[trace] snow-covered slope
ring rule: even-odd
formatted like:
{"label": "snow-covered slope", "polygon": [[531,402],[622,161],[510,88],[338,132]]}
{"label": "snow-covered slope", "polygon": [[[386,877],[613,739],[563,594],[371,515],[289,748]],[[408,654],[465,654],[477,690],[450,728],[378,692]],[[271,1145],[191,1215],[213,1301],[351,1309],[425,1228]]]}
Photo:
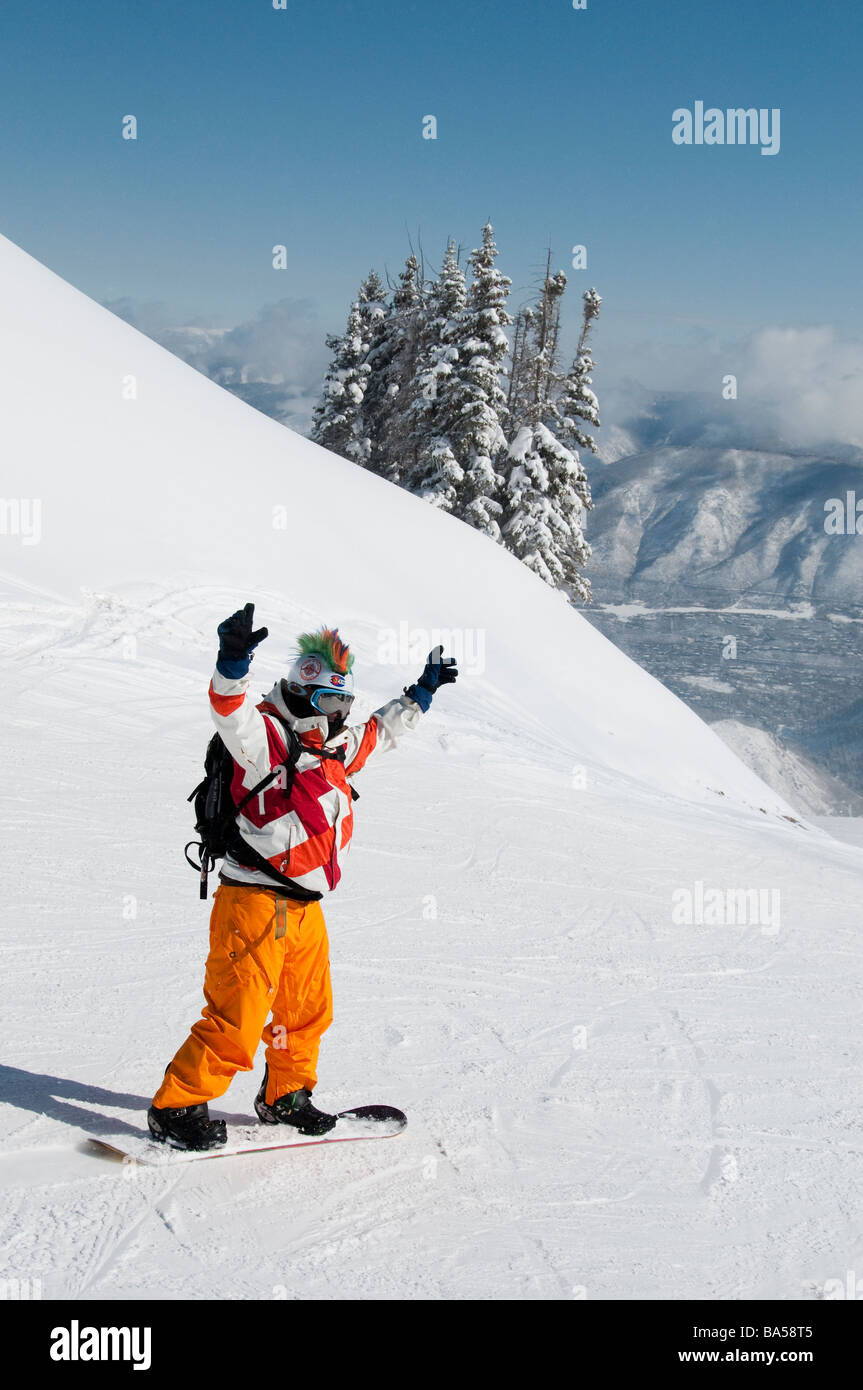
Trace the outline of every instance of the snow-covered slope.
{"label": "snow-covered slope", "polygon": [[[855,1110],[863,853],[803,824],[702,722],[498,547],[258,415],[58,280],[8,243],[0,242],[2,429],[7,499],[42,501],[42,536],[3,535],[5,959],[0,1114],[2,1276],[42,1278],[44,1297],[457,1298],[805,1297],[853,1265],[861,1185]],[[262,690],[282,668],[297,629],[322,618],[338,624],[357,651],[363,713],[404,685],[441,627],[462,650],[464,674],[396,753],[371,763],[361,779],[355,848],[328,908],[337,1017],[323,1044],[319,1098],[325,1107],[376,1099],[404,1106],[411,1120],[405,1136],[385,1145],[334,1146],[126,1176],[74,1150],[80,1133],[139,1125],[162,1070],[198,1010],[208,914],[181,851],[209,725],[205,699],[218,619],[249,597],[272,632],[254,666]],[[778,910],[738,924],[679,920],[674,903],[700,885],[767,892]],[[215,1111],[246,1118],[259,1077],[243,1076]]]}
{"label": "snow-covered slope", "polygon": [[[109,590],[156,577],[177,588],[193,577],[225,588],[236,603],[266,588],[293,596],[310,618],[329,613],[355,639],[362,622],[359,652],[366,670],[377,649],[387,651],[387,631],[456,629],[484,655],[464,697],[502,718],[516,704],[539,738],[553,738],[563,764],[606,765],[670,791],[699,796],[722,795],[786,811],[694,715],[610,644],[508,553],[457,522],[258,414],[4,241],[0,243],[0,297],[4,307],[0,375],[4,388],[5,495],[40,501],[42,534],[38,545],[4,537],[5,558],[20,580],[68,595],[87,589]],[[287,650],[271,645],[261,663],[283,660]],[[669,728],[673,725],[674,759],[668,757]]]}

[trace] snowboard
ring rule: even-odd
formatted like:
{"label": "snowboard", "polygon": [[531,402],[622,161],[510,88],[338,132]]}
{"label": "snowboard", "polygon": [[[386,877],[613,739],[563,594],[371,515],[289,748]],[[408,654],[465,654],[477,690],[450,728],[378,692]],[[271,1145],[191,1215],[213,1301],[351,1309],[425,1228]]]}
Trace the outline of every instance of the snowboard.
{"label": "snowboard", "polygon": [[124,1163],[158,1167],[203,1160],[330,1143],[394,1137],[404,1130],[408,1120],[402,1111],[386,1105],[366,1105],[339,1112],[335,1127],[326,1134],[319,1136],[304,1135],[284,1125],[272,1126],[259,1123],[229,1127],[227,1144],[217,1148],[201,1151],[184,1150],[155,1142],[147,1135],[108,1134],[104,1137],[88,1136],[85,1148],[94,1155]]}

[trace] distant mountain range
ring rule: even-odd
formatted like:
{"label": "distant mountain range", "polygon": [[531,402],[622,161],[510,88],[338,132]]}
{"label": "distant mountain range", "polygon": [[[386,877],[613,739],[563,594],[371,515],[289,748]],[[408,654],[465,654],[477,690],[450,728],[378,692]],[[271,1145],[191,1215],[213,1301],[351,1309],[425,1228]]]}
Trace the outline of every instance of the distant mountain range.
{"label": "distant mountain range", "polygon": [[765,780],[809,812],[861,813],[863,787],[863,534],[828,534],[829,500],[863,499],[863,450],[842,443],[804,452],[759,429],[751,416],[724,420],[701,399],[668,397],[641,403],[635,419],[607,431],[595,459],[587,459],[595,505],[586,528],[593,551],[590,573],[595,603],[586,613],[607,635],[707,718]]}
{"label": "distant mountain range", "polygon": [[670,399],[628,428],[613,430],[590,470],[595,507],[589,518],[593,585],[603,601],[640,598],[647,602],[703,604],[716,607],[745,600],[770,607],[805,601],[849,615],[863,615],[863,535],[827,533],[825,503],[852,494],[863,502],[863,450],[847,445],[828,446],[818,451],[783,449],[774,441],[754,442],[745,436],[735,444],[706,442],[719,432],[713,421],[693,420]]}

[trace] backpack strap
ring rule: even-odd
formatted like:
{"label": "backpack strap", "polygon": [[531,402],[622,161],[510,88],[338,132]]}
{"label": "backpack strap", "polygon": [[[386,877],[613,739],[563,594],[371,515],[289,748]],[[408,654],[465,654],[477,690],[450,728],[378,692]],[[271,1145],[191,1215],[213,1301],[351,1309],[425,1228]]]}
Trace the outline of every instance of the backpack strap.
{"label": "backpack strap", "polygon": [[[255,867],[265,868],[266,872],[277,879],[281,876],[242,839],[236,820],[238,815],[252,799],[272,783],[279,774],[281,766],[286,767],[286,785],[289,790],[292,784],[296,763],[303,749],[294,731],[280,718],[280,723],[285,731],[286,754],[283,764],[273,769],[244,794],[239,803],[231,806],[231,818],[233,829],[226,847],[243,863],[242,853],[262,860]],[[219,855],[208,853],[205,836],[200,840],[191,840],[184,848],[185,859],[200,875],[200,899],[207,899],[209,871],[215,867]],[[208,796],[208,810],[216,811],[216,805],[210,806],[213,797],[217,802],[222,794],[218,789],[219,784],[210,771],[187,799],[191,803],[206,789]],[[208,749],[208,758],[213,744],[220,743],[224,756],[230,756],[219,735],[215,734]],[[189,849],[194,846],[199,849],[199,859],[196,863],[189,855]],[[300,896],[305,891],[295,885],[295,895]],[[230,780],[223,792],[230,798]],[[287,887],[291,881],[284,879],[284,883]]]}
{"label": "backpack strap", "polygon": [[[237,862],[245,867],[257,868],[289,891],[291,896],[303,901],[319,901],[323,895],[303,888],[292,880],[273,868],[272,864],[249,844],[242,835],[235,819],[233,832],[229,846],[230,851]],[[282,763],[245,795],[235,810],[237,816],[249,801],[277,777],[283,766],[285,770],[285,794],[290,794],[295,776],[297,763],[302,753],[306,752],[318,755],[317,750],[304,745],[294,729],[279,715],[272,711],[267,711],[269,717],[276,719],[285,732],[286,755]]]}
{"label": "backpack strap", "polygon": [[[306,889],[275,869],[269,861],[245,841],[237,827],[236,835],[229,845],[229,849],[237,863],[245,867],[258,869],[286,890],[286,895],[301,901],[319,901],[323,897],[321,893]],[[271,885],[261,885],[267,888]]]}
{"label": "backpack strap", "polygon": [[292,786],[297,763],[303,751],[314,752],[315,750],[306,748],[290,725],[279,716],[268,711],[271,718],[276,718],[285,732],[286,755],[279,767],[275,768],[246,793],[236,807],[237,816],[252,799],[274,781],[283,766],[286,773],[286,791],[289,792]]}

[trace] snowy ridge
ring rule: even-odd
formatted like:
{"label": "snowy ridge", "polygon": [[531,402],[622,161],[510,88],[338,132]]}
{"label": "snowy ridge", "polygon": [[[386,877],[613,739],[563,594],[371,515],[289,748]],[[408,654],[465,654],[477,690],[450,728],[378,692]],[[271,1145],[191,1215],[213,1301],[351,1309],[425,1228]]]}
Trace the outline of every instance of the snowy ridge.
{"label": "snowy ridge", "polygon": [[634,594],[665,606],[676,603],[760,601],[778,606],[805,599],[858,611],[863,593],[863,550],[856,535],[830,535],[825,530],[825,503],[859,489],[859,458],[691,444],[686,446],[663,445],[609,458],[608,466],[597,473],[589,531],[598,595],[604,599]]}

